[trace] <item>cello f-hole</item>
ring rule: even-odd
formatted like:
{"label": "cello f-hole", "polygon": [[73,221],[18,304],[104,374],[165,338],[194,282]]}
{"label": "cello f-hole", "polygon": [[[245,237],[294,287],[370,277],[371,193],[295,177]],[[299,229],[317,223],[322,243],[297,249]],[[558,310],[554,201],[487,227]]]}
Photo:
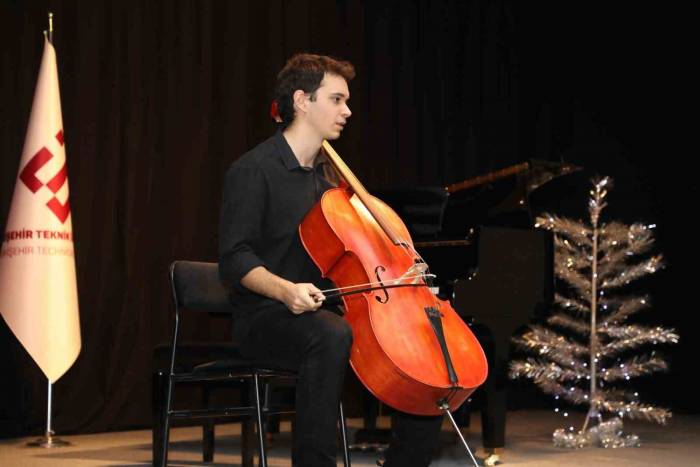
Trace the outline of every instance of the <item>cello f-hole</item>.
{"label": "cello f-hole", "polygon": [[388,302],[389,298],[389,296],[380,276],[380,272],[384,272],[385,270],[386,269],[382,266],[380,265],[375,268],[375,273],[377,280],[381,287],[381,289],[384,293],[384,298],[383,298],[379,296],[375,296],[375,297],[378,302],[383,304]]}

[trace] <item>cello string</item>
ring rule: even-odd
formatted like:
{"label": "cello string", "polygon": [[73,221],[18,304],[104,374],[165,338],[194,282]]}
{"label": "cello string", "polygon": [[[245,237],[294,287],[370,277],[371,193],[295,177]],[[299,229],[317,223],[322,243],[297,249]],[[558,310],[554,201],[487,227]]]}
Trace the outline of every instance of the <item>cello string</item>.
{"label": "cello string", "polygon": [[[413,264],[416,257],[423,263],[427,265],[427,263],[418,252],[414,249],[410,240],[410,235],[408,238],[404,238],[402,234],[398,234],[392,227],[392,234],[399,242],[399,246],[403,247],[402,250]],[[379,228],[378,230],[384,232],[384,234],[390,237],[389,233],[385,231],[368,206],[367,207],[361,197],[356,193],[354,194],[370,215],[371,219],[378,224]],[[349,174],[358,185],[370,196],[371,196],[366,190],[357,177],[348,168]],[[407,250],[409,247],[413,254],[410,254]],[[368,200],[373,201],[373,196]]]}
{"label": "cello string", "polygon": [[[355,174],[353,173],[328,142],[324,140],[323,150],[330,159],[336,170],[346,181],[353,189],[354,195],[365,208],[369,214],[370,218],[379,225],[379,229],[393,241],[392,236],[397,240],[402,248],[402,253],[404,253],[412,264],[424,264],[425,268],[421,273],[429,272],[429,266],[422,256],[417,252],[409,238],[407,239],[403,237],[403,231],[400,235],[392,228],[388,222],[380,223],[369,206],[365,204],[364,197],[370,203],[374,203],[377,209],[377,213],[383,217],[380,207],[375,204],[374,199],[362,184]],[[433,292],[433,306],[440,308],[437,298]],[[391,232],[385,231],[383,225],[387,225]],[[356,187],[364,193],[362,197],[356,189]],[[425,285],[428,285],[425,276],[422,278]]]}
{"label": "cello string", "polygon": [[[363,199],[366,195],[368,202],[372,202],[374,198],[370,194],[354,173],[349,168],[341,157],[336,152],[327,140],[324,140],[322,146],[324,152],[339,176],[345,179],[348,184],[353,188],[354,195],[366,209],[371,217],[379,226],[381,231],[387,236],[396,238],[401,246],[404,246],[403,252],[407,255],[411,262],[415,262],[416,257],[427,266],[427,263],[411,244],[410,239],[410,235],[408,240],[404,238],[391,228],[388,222],[381,224],[375,216],[370,207],[366,205]],[[385,224],[391,229],[391,235],[381,226]],[[406,247],[410,247],[413,255],[406,251]],[[375,205],[380,215],[382,214],[378,206]],[[358,189],[363,192],[362,196],[358,193]]]}
{"label": "cello string", "polygon": [[[396,230],[390,227],[391,235],[382,227],[382,225],[374,215],[373,211],[365,203],[362,197],[355,191],[354,195],[365,208],[369,214],[369,217],[378,224],[379,228],[378,230],[383,232],[388,238],[392,236],[398,240],[399,246],[403,246],[402,251],[412,263],[416,263],[415,259],[418,258],[420,263],[427,265],[427,263],[424,259],[413,247],[410,241],[410,235],[408,239],[404,238],[402,234],[397,234]],[[331,160],[336,169],[351,187],[357,187],[365,192],[364,193],[368,197],[367,201],[372,202],[375,200],[364,187],[357,177],[347,166],[344,161],[340,158],[327,141],[324,141],[335,155],[330,154],[324,145],[324,150]],[[380,215],[382,214],[379,207],[374,203]],[[408,249],[409,247],[413,254],[409,253]],[[389,224],[387,221],[385,224]]]}
{"label": "cello string", "polygon": [[[425,275],[421,278],[429,277],[436,278],[436,275],[430,273],[428,264],[420,254],[414,247],[412,243],[405,239],[401,236],[397,236],[403,253],[405,253],[409,260],[413,262],[413,266],[409,267],[409,271],[418,264],[422,264],[425,265],[425,269],[421,272]],[[433,292],[433,305],[439,309],[440,305],[438,300]],[[424,281],[426,286],[428,286],[427,282]],[[416,257],[420,261],[416,262]],[[412,255],[408,250],[413,253]]]}
{"label": "cello string", "polygon": [[[425,265],[429,274],[429,265],[422,256],[415,248],[411,242],[400,236],[398,236],[399,241],[401,246],[403,247],[402,250],[410,260],[416,264],[425,264]],[[416,257],[419,261],[417,262],[415,261]],[[437,276],[432,275],[433,278]]]}
{"label": "cello string", "polygon": [[[400,244],[403,248],[403,250],[409,258],[410,260],[415,262],[416,257],[423,263],[427,265],[427,263],[422,257],[415,249],[412,245],[412,242],[408,241],[411,239],[406,239],[401,236],[396,235]],[[413,254],[412,255],[406,250],[410,250]]]}

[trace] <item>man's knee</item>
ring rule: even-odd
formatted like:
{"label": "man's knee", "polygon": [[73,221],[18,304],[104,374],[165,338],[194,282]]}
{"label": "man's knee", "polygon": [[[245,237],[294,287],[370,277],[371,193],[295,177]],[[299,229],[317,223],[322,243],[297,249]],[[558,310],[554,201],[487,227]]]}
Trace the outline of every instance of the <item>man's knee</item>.
{"label": "man's knee", "polygon": [[314,324],[315,330],[311,345],[317,347],[325,352],[332,352],[336,354],[340,357],[348,357],[353,340],[353,336],[352,329],[345,319],[331,312],[320,310],[314,318]]}
{"label": "man's knee", "polygon": [[340,318],[338,322],[338,327],[336,332],[336,336],[338,341],[342,347],[349,350],[353,342],[353,331],[351,327],[348,322],[344,319]]}
{"label": "man's knee", "polygon": [[328,313],[328,318],[326,322],[325,343],[328,347],[336,348],[340,352],[349,355],[350,350],[353,340],[353,334],[352,329],[346,320],[333,313]]}

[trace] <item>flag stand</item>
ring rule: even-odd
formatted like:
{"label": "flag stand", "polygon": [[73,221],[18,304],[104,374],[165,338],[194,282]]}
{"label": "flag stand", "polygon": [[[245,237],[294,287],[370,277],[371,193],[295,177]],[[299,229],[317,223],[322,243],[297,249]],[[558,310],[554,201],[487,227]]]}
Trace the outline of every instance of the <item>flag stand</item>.
{"label": "flag stand", "polygon": [[[69,442],[53,437],[54,433],[52,429],[52,384],[50,380],[48,380],[47,412],[47,421],[45,435],[32,442],[28,442],[26,446],[48,448],[62,447],[72,445]],[[44,34],[51,43],[53,39],[53,13],[48,11],[48,18],[49,26],[48,31],[44,31]]]}
{"label": "flag stand", "polygon": [[72,445],[69,442],[53,437],[54,433],[51,424],[52,420],[51,416],[52,408],[52,385],[49,380],[48,384],[47,413],[47,422],[45,435],[32,442],[28,442],[26,446],[48,448],[62,447]]}
{"label": "flag stand", "polygon": [[[74,364],[81,349],[81,344],[74,248],[72,237],[72,223],[68,198],[68,184],[56,54],[53,44],[53,14],[48,12],[49,28],[44,33],[43,48],[29,121],[11,204],[4,232],[10,231],[10,236],[4,235],[1,240],[3,253],[0,257],[0,315],[13,333],[47,378],[48,386],[46,431],[45,436],[27,444],[31,446],[50,448],[69,445],[66,441],[54,437],[52,426],[52,384]],[[9,246],[10,251],[17,250],[19,254],[5,255],[5,244],[10,241],[19,242]],[[48,172],[40,170],[52,159]],[[60,234],[55,240],[48,232]],[[39,232],[47,232],[45,237],[39,237]],[[43,290],[41,295],[34,290]]]}

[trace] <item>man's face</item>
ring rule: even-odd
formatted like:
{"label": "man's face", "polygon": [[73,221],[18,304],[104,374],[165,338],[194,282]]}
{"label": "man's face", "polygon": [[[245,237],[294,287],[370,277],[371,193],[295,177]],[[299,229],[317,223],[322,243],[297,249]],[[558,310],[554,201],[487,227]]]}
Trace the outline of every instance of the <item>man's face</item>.
{"label": "man's face", "polygon": [[322,138],[329,140],[334,140],[338,138],[351,114],[351,112],[347,104],[350,96],[346,80],[340,76],[326,73],[319,87],[316,91],[316,99],[308,102],[306,118],[308,123],[313,127]]}

